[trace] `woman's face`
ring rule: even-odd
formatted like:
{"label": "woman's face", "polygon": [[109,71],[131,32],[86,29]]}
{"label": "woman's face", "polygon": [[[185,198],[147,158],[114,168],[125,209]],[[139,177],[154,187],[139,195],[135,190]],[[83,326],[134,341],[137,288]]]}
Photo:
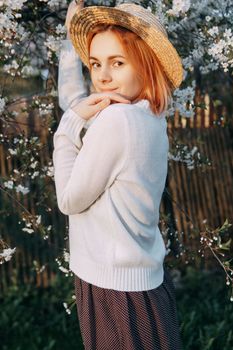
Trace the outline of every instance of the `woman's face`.
{"label": "woman's face", "polygon": [[90,47],[90,53],[89,60],[91,68],[90,70],[91,78],[93,84],[96,92],[109,92],[114,89],[114,91],[120,94],[124,97],[131,100],[132,103],[139,94],[141,90],[141,86],[138,80],[136,72],[126,56],[122,46],[117,37],[113,32],[106,32],[108,31],[96,34],[92,40]]}

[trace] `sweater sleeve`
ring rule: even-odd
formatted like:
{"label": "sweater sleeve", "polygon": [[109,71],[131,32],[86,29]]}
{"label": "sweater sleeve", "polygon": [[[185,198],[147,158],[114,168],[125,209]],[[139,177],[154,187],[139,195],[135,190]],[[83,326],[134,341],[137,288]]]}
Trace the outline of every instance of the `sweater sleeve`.
{"label": "sweater sleeve", "polygon": [[62,110],[65,111],[76,103],[83,98],[87,97],[87,89],[84,82],[82,71],[82,63],[72,44],[71,40],[67,39],[68,40],[62,40],[62,44],[60,53],[58,73],[58,95],[59,105]]}
{"label": "sweater sleeve", "polygon": [[117,113],[117,109],[110,106],[101,111],[99,115],[87,131],[83,139],[83,146],[78,135],[86,122],[70,109],[66,111],[60,124],[54,136],[54,143],[53,160],[56,191],[58,206],[61,212],[67,215],[77,214],[89,208],[108,187],[113,183],[125,164],[128,156],[128,151],[127,122],[123,114]]}

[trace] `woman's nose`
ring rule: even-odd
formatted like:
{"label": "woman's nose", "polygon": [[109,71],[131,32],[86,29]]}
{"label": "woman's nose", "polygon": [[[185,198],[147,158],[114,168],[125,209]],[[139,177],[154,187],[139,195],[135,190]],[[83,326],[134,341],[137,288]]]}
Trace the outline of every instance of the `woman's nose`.
{"label": "woman's nose", "polygon": [[102,82],[105,81],[110,81],[112,80],[111,75],[108,69],[107,68],[103,68],[99,71],[98,80]]}

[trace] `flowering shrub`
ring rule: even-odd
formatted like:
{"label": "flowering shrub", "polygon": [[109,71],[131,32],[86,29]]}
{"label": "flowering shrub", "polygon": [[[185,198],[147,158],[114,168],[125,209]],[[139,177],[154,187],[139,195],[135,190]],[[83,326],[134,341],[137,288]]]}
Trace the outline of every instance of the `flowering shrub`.
{"label": "flowering shrub", "polygon": [[[51,156],[51,139],[59,116],[57,101],[57,69],[61,44],[61,40],[65,38],[66,32],[64,24],[67,7],[70,1],[66,0],[0,0],[0,7],[0,51],[2,84],[0,94],[0,112],[1,126],[0,143],[7,152],[7,158],[14,160],[14,169],[9,174],[2,176],[0,184],[1,191],[18,206],[21,214],[19,225],[23,224],[22,231],[27,234],[40,233],[44,239],[48,238],[54,227],[45,223],[44,217],[51,212],[51,207],[55,200],[55,196],[50,189],[53,184],[53,168]],[[167,118],[172,118],[176,112],[183,118],[194,118],[197,108],[206,108],[205,104],[201,106],[194,100],[197,88],[207,92],[214,102],[216,92],[222,84],[232,84],[233,58],[233,4],[231,0],[205,0],[200,2],[196,0],[150,1],[133,1],[140,3],[149,10],[156,13],[167,30],[169,36],[181,56],[184,69],[184,79],[180,88],[175,90],[172,102],[167,112]],[[201,155],[197,146],[189,147],[176,140],[169,153],[169,161],[181,162],[190,170],[194,171],[198,167],[206,167],[211,166],[211,161],[205,155]],[[227,274],[227,285],[233,285],[233,275],[231,261],[222,262],[223,255],[216,252],[232,248],[230,238],[224,245],[219,240],[221,229],[208,229],[204,232],[198,232],[201,236],[201,250],[208,246],[214,255],[224,268]],[[15,98],[8,93],[19,78],[29,82],[34,76],[43,81],[43,92],[29,94]],[[22,129],[19,117],[23,114],[26,120],[32,113],[36,113],[40,126],[46,133],[48,143],[44,142],[35,134],[26,135]],[[0,263],[10,260],[17,247],[12,249],[1,239],[0,252]],[[29,196],[36,190],[38,213],[31,213],[23,203],[25,197]],[[64,251],[56,260],[59,269],[69,276],[68,262],[69,262],[68,252]],[[87,0],[86,6],[98,4],[110,6],[124,1],[97,1]],[[50,153],[50,157],[45,164],[41,164],[39,156],[46,147]],[[230,227],[229,223],[225,224],[225,230]],[[50,192],[44,191],[49,185]],[[44,269],[35,267],[41,271]]]}

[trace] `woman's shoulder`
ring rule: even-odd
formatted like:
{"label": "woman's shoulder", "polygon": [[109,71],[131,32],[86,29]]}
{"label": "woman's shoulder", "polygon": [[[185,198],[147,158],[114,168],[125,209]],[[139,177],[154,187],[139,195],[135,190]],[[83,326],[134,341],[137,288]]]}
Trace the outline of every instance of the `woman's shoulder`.
{"label": "woman's shoulder", "polygon": [[148,109],[138,108],[140,107],[136,104],[120,103],[112,103],[112,104],[108,106],[103,110],[100,112],[99,116],[103,118],[108,118],[110,117],[111,119],[120,118],[123,120],[124,118],[128,118],[132,116],[135,116],[135,113],[140,114],[146,114],[148,113]]}
{"label": "woman's shoulder", "polygon": [[114,115],[119,115],[119,111],[123,115],[127,116],[131,116],[131,115],[135,116],[136,114],[142,116],[148,116],[152,117],[152,119],[163,122],[166,121],[166,112],[160,113],[162,114],[157,115],[152,111],[150,105],[149,100],[145,99],[142,99],[134,103],[129,104],[123,103],[116,103],[112,104],[107,107],[106,107],[104,111],[109,112],[110,112]]}
{"label": "woman's shoulder", "polygon": [[109,125],[109,127],[114,128],[114,126],[116,131],[127,124],[130,126],[136,123],[140,128],[140,123],[145,124],[145,117],[148,122],[148,128],[150,123],[154,124],[166,124],[166,119],[163,115],[159,116],[156,115],[151,111],[148,100],[140,100],[139,102],[130,104],[124,103],[114,103],[108,106],[101,111],[97,113],[93,121],[92,125],[94,125],[97,127],[102,127],[102,124]]}
{"label": "woman's shoulder", "polygon": [[95,115],[94,122],[93,124],[98,124],[105,123],[113,125],[113,124],[118,125],[116,124],[120,125],[120,123],[124,123],[124,119],[133,111],[132,107],[130,104],[118,103],[113,103],[106,107]]}
{"label": "woman's shoulder", "polygon": [[123,128],[126,128],[126,115],[125,111],[127,107],[121,106],[119,105],[124,105],[126,104],[122,104],[118,103],[119,104],[113,104],[108,106],[102,110],[95,114],[94,118],[92,119],[90,124],[88,128],[89,133],[94,133],[99,132],[101,133],[106,132],[110,133],[115,134],[122,131]]}

